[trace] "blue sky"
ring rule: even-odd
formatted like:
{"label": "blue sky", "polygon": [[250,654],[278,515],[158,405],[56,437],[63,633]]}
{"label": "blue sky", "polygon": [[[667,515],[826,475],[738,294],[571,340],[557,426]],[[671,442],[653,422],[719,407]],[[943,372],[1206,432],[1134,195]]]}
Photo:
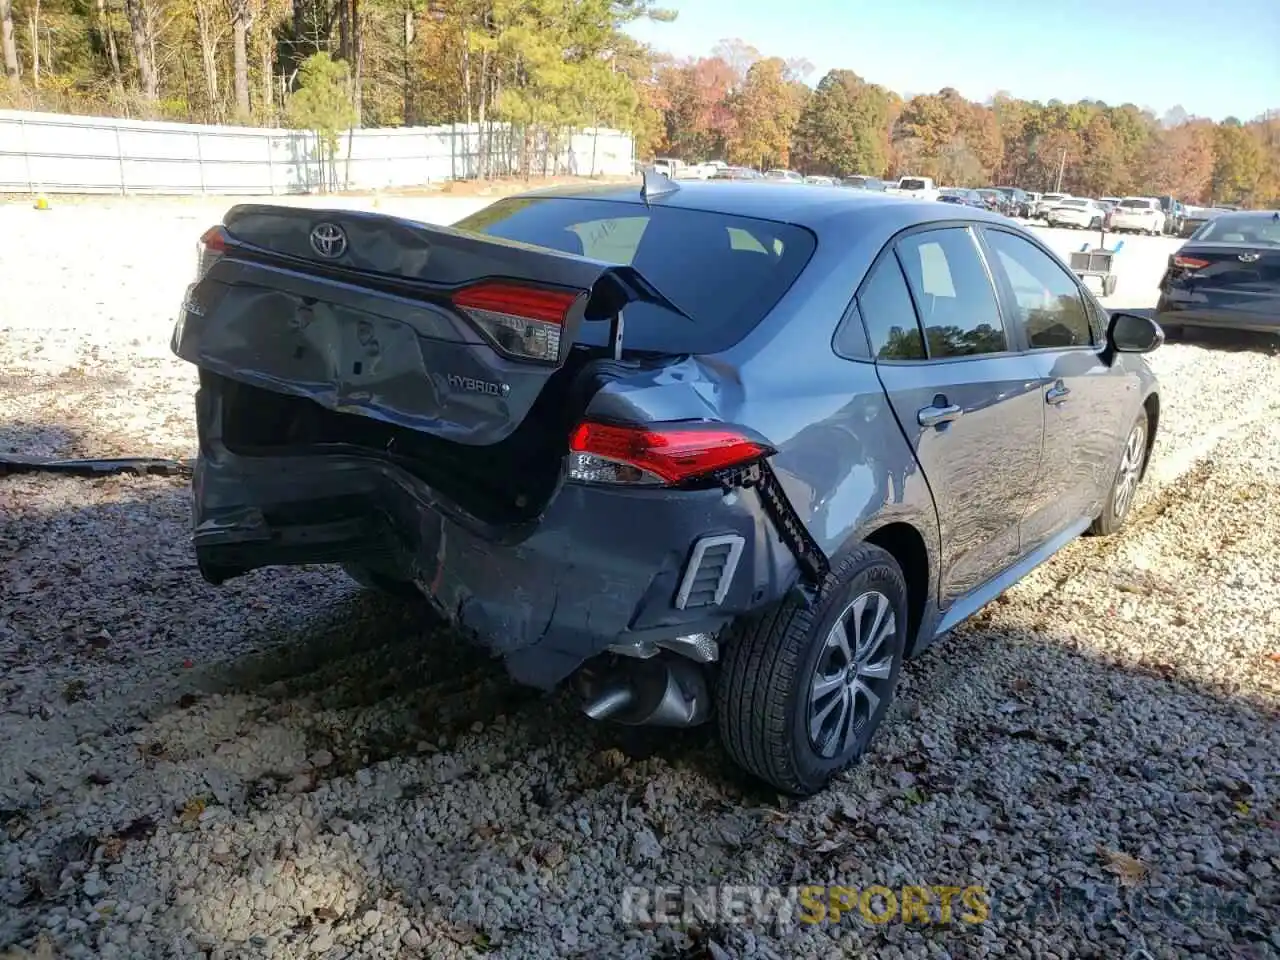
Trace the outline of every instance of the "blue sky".
{"label": "blue sky", "polygon": [[866,79],[903,93],[925,93],[950,85],[970,99],[983,100],[1002,89],[1025,99],[1076,101],[1085,98],[1117,103],[1131,102],[1161,114],[1178,104],[1191,114],[1219,120],[1231,114],[1245,121],[1268,109],[1280,108],[1280,0],[1234,0],[1219,7],[1201,0],[855,0],[662,0],[659,5],[679,11],[675,23],[637,23],[630,30],[636,37],[678,56],[705,56],[719,39],[739,37],[768,55],[805,58],[814,64],[811,84],[833,67],[850,68]]}

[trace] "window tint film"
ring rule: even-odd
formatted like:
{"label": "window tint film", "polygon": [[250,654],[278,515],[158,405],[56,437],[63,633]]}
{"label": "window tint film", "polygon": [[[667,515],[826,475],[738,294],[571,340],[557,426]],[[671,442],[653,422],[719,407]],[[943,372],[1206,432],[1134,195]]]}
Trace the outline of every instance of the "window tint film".
{"label": "window tint film", "polygon": [[997,299],[972,234],[966,228],[949,228],[910,235],[899,242],[898,251],[927,339],[931,359],[1005,352],[1009,347],[1000,316]]}
{"label": "window tint film", "polygon": [[858,307],[865,325],[873,357],[891,360],[913,360],[924,359],[926,355],[913,303],[896,256],[890,254],[878,264],[859,292]]}
{"label": "window tint film", "polygon": [[[693,320],[642,302],[627,307],[625,343],[633,349],[687,353],[707,353],[727,349],[748,333],[769,313],[804,269],[817,246],[813,234],[801,227],[772,221],[664,206],[646,207],[640,202],[570,198],[541,197],[503,199],[453,225],[462,229],[610,262],[631,265]],[[608,323],[583,324],[578,336],[579,343],[607,346]]]}
{"label": "window tint film", "polygon": [[1033,349],[1054,348],[1088,345],[1092,342],[1089,317],[1084,300],[1072,278],[1054,261],[1034,245],[1024,239],[1003,231],[987,230],[986,237],[995,256],[996,265],[1008,279],[1016,300],[1016,321],[1024,326],[1028,345]]}

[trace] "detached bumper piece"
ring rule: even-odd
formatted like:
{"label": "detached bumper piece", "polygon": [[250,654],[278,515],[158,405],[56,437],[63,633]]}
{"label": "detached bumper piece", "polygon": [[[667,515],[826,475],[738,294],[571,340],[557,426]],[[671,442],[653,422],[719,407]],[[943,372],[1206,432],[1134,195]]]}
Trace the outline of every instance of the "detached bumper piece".
{"label": "detached bumper piece", "polygon": [[51,473],[75,476],[92,477],[124,474],[174,476],[191,477],[193,469],[192,461],[136,457],[111,458],[58,459],[25,456],[14,454],[1,454],[0,459],[0,476],[29,473]]}

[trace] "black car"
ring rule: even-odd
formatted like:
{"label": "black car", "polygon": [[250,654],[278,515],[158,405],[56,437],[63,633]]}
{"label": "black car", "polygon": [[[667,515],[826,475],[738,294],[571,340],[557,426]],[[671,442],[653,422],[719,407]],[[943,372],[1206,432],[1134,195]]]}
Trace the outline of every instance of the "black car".
{"label": "black car", "polygon": [[994,188],[1005,195],[1008,201],[1007,208],[1008,215],[1029,219],[1031,214],[1031,200],[1028,194],[1019,188],[1013,187],[998,187]]}
{"label": "black car", "polygon": [[1186,207],[1183,214],[1178,235],[1183,238],[1189,238],[1207,222],[1225,211],[1219,209],[1200,207]]}
{"label": "black car", "polygon": [[983,188],[975,191],[982,199],[988,209],[1006,216],[1011,215],[1012,205],[1010,198],[1000,191],[994,188]]}
{"label": "black car", "polygon": [[881,179],[873,176],[856,175],[843,178],[840,183],[844,186],[867,190],[883,192],[886,188],[887,184]]}
{"label": "black car", "polygon": [[1280,211],[1224,212],[1203,224],[1171,258],[1160,286],[1160,295],[1156,310],[1157,321],[1172,336],[1187,327],[1212,328],[1280,334]]}
{"label": "black car", "polygon": [[976,190],[964,188],[943,188],[938,198],[940,202],[956,204],[983,209],[987,209],[987,204],[982,195]]}

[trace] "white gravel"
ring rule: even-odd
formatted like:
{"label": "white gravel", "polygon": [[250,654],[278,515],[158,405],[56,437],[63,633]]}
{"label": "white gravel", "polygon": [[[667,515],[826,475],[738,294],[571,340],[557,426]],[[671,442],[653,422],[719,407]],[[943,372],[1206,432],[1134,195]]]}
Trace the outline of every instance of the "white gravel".
{"label": "white gravel", "polygon": [[[817,799],[791,804],[742,779],[722,757],[709,730],[631,735],[579,718],[569,696],[542,697],[512,687],[497,664],[421,624],[420,610],[362,595],[332,568],[259,572],[216,589],[199,580],[188,545],[188,494],[182,482],[156,478],[64,479],[35,475],[0,479],[0,956],[135,957],[657,956],[1102,957],[1280,956],[1280,559],[1280,360],[1265,351],[1173,344],[1153,356],[1165,390],[1157,453],[1130,528],[1114,541],[1080,540],[906,669],[899,701],[870,758]],[[0,446],[26,453],[191,456],[193,371],[168,354],[171,319],[194,265],[194,239],[224,204],[162,201],[73,204],[56,202],[50,212],[0,204]],[[923,927],[846,918],[838,924],[781,928],[716,920],[685,927],[625,923],[618,910],[627,885],[798,884],[985,886],[992,900],[988,923]],[[1127,239],[1116,303],[1145,307],[1174,240]],[[398,201],[397,213],[451,222],[484,200]],[[1081,232],[1045,231],[1060,251],[1088,240]]]}

